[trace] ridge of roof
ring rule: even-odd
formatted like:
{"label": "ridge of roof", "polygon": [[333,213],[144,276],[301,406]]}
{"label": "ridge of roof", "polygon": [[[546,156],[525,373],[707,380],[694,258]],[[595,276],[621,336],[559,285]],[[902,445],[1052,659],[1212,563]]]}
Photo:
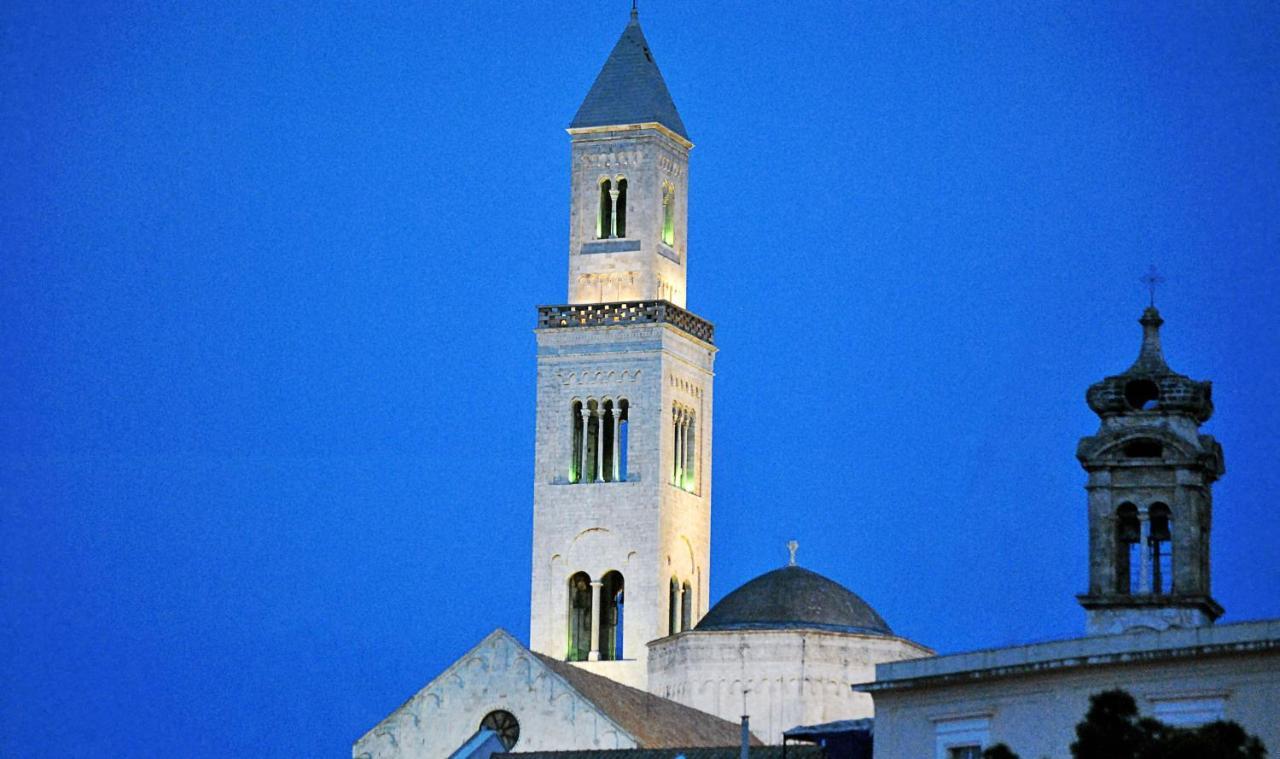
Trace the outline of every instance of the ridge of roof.
{"label": "ridge of roof", "polygon": [[[642,748],[673,748],[737,746],[740,741],[740,725],[647,692],[617,682],[539,653],[533,652],[540,661],[564,680],[585,699],[592,703],[633,737]],[[763,745],[753,734],[752,745]]]}
{"label": "ridge of roof", "polygon": [[601,69],[570,125],[570,129],[633,124],[658,123],[686,140],[690,139],[639,24],[638,17],[634,14]]}

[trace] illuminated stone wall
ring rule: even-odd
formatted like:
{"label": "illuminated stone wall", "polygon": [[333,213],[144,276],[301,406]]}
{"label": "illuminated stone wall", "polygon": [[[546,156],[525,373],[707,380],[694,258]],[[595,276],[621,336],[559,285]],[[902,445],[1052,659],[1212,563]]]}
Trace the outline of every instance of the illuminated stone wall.
{"label": "illuminated stone wall", "polygon": [[796,726],[870,717],[874,714],[871,696],[851,690],[851,684],[875,679],[875,664],[932,655],[932,651],[902,638],[800,629],[784,630],[693,631],[656,641],[649,647],[649,689],[654,694],[727,719],[736,720],[743,714],[750,715],[752,732],[768,744],[781,744],[783,731]]}
{"label": "illuminated stone wall", "polygon": [[[692,586],[694,622],[707,611],[709,585],[712,373],[715,348],[668,323],[539,329],[530,639],[531,649],[562,660],[568,653],[569,577],[580,570],[596,581],[614,569],[625,578],[622,661],[582,662],[580,666],[635,687],[646,687],[646,642],[667,634],[669,582],[673,576]],[[572,410],[576,400],[625,398],[628,404],[627,464],[624,481],[572,482]],[[698,481],[690,493],[677,487],[670,476],[675,455],[671,409],[677,403],[698,409]]]}
{"label": "illuminated stone wall", "polygon": [[[687,179],[689,142],[656,124],[638,128],[632,127],[573,130],[571,185],[569,303],[614,302],[636,300],[668,300],[684,308],[686,300],[687,242]],[[597,224],[600,206],[600,182],[606,178],[615,183],[619,177],[627,178],[626,236],[599,238]],[[670,246],[663,242],[663,187],[669,187],[673,193],[673,238]]]}

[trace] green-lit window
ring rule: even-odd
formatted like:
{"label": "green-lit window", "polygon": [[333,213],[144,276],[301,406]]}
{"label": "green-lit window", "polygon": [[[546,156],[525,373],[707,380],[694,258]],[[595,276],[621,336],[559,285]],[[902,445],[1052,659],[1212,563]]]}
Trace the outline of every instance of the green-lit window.
{"label": "green-lit window", "polygon": [[597,221],[597,238],[602,239],[610,237],[612,232],[613,216],[612,184],[609,179],[605,179],[600,182],[599,189],[599,209]]}
{"label": "green-lit window", "polygon": [[669,246],[674,245],[674,188],[669,184],[664,186],[662,203],[663,205],[663,215],[662,242]]}

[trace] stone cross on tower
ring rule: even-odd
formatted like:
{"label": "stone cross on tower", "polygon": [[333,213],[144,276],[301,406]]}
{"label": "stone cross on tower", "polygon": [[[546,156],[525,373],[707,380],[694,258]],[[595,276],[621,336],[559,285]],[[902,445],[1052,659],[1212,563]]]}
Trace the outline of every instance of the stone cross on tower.
{"label": "stone cross on tower", "polygon": [[1154,300],[1157,287],[1166,281],[1166,277],[1162,277],[1153,263],[1149,268],[1148,272],[1139,280],[1147,286],[1149,290],[1150,301],[1149,303],[1150,307],[1154,307]]}
{"label": "stone cross on tower", "polygon": [[796,553],[799,545],[797,541],[791,540],[786,544],[790,554],[788,566],[796,566]]}

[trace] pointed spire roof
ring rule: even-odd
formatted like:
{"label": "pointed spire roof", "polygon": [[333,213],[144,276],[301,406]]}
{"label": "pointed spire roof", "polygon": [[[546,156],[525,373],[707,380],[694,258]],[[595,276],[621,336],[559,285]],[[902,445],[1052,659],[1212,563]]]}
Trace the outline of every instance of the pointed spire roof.
{"label": "pointed spire roof", "polygon": [[688,141],[688,135],[639,24],[638,14],[633,8],[629,22],[604,65],[570,125],[570,129],[657,122]]}
{"label": "pointed spire roof", "polygon": [[1164,322],[1155,306],[1149,306],[1144,312],[1139,322],[1143,329],[1143,339],[1138,358],[1126,373],[1167,373],[1171,372],[1164,358],[1161,345],[1159,330]]}

